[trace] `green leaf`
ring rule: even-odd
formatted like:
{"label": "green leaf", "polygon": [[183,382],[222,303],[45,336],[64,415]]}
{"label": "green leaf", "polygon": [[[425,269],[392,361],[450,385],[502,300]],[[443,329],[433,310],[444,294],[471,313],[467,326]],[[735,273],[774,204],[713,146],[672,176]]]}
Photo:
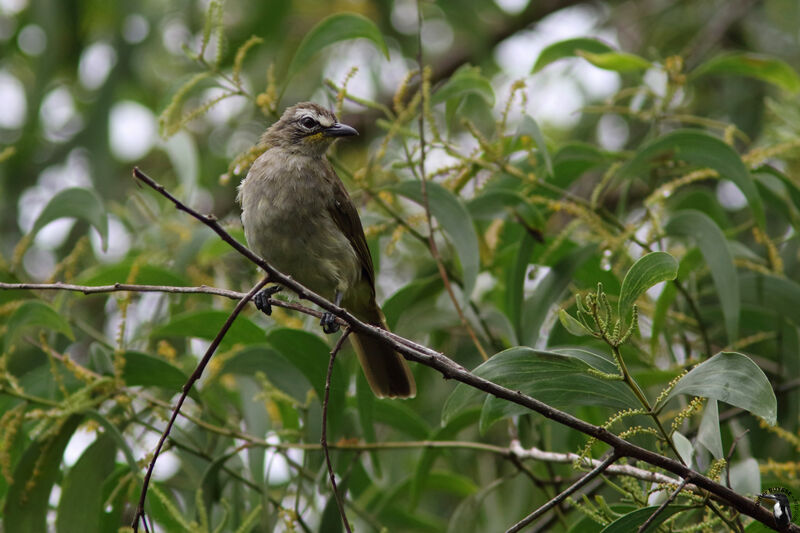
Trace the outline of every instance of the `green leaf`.
{"label": "green leaf", "polygon": [[[318,336],[305,331],[286,328],[271,330],[267,336],[267,342],[301,372],[315,390],[320,403],[324,397],[325,380],[330,354],[330,349]],[[341,363],[341,358],[337,358],[331,379],[329,410],[329,419],[332,433],[334,433],[343,417],[345,406],[345,393],[349,379],[346,375],[345,368]]]}
{"label": "green leaf", "polygon": [[382,308],[388,325],[391,331],[396,327],[398,321],[404,312],[409,309],[412,305],[425,298],[432,297],[439,293],[443,285],[441,277],[437,274],[420,279],[414,280],[398,290],[382,304]]}
{"label": "green leaf", "polygon": [[55,331],[63,334],[71,340],[75,339],[71,328],[65,318],[46,303],[38,300],[31,300],[25,302],[17,308],[8,320],[4,346],[6,352],[24,335],[28,334],[33,330],[41,328],[51,331]]}
{"label": "green leaf", "polygon": [[385,400],[377,400],[374,405],[374,420],[388,425],[399,431],[408,435],[417,440],[423,440],[430,434],[430,427],[424,419],[406,404],[407,403],[383,399]]}
{"label": "green leaf", "polygon": [[[649,506],[629,513],[619,518],[601,530],[601,533],[629,533],[636,530],[647,521],[647,520],[660,506]],[[673,515],[679,512],[688,510],[694,507],[671,505],[659,512],[659,513],[647,529],[646,532],[655,532],[661,524]]]}
{"label": "green leaf", "polygon": [[725,325],[729,344],[735,342],[738,336],[740,309],[739,282],[732,255],[728,247],[724,234],[712,219],[700,211],[692,210],[684,210],[674,214],[664,228],[667,234],[693,238],[702,254],[710,270],[725,320]]}
{"label": "green leaf", "polygon": [[613,48],[599,40],[590,38],[574,38],[557,42],[546,47],[540,54],[531,72],[536,73],[548,65],[560,59],[571,57],[577,57],[580,51],[598,54],[612,52]]}
{"label": "green leaf", "polygon": [[100,235],[103,251],[107,250],[108,230],[108,223],[106,211],[99,197],[92,190],[76,187],[63,190],[54,196],[40,214],[36,220],[31,231],[31,236],[35,236],[44,226],[57,219],[64,218],[81,218],[96,228]]}
{"label": "green leaf", "polygon": [[27,448],[14,470],[12,483],[6,496],[3,509],[3,531],[18,533],[44,533],[48,530],[46,522],[49,507],[48,503],[52,488],[60,473],[60,466],[63,453],[73,433],[82,420],[81,416],[74,415],[64,420],[57,432],[45,440],[33,441]]}
{"label": "green leaf", "polygon": [[101,434],[93,444],[86,449],[80,458],[69,471],[61,484],[62,490],[56,517],[56,532],[61,533],[102,533],[101,520],[104,510],[103,481],[114,471],[116,449],[114,438]]}
{"label": "green leaf", "polygon": [[532,235],[525,232],[520,243],[512,263],[511,268],[506,268],[506,295],[505,299],[506,313],[514,329],[517,340],[521,338],[522,330],[522,322],[524,295],[524,286],[527,270],[536,242]]}
{"label": "green leaf", "polygon": [[769,275],[757,274],[740,275],[740,289],[742,302],[754,304],[771,311],[792,321],[800,326],[800,306],[796,303],[800,302],[800,284],[788,279]]}
{"label": "green leaf", "polygon": [[431,104],[436,105],[450,100],[456,98],[460,98],[469,94],[474,94],[480,97],[490,106],[494,106],[495,100],[494,92],[490,81],[481,74],[478,67],[465,66],[460,68],[440,87],[431,95]]}
{"label": "green leaf", "polygon": [[131,277],[131,271],[134,267],[135,259],[128,259],[113,265],[104,265],[89,269],[78,279],[79,283],[92,286],[105,285],[111,285],[122,280],[122,282],[154,285],[191,286],[188,280],[164,268],[152,265],[137,263],[135,267],[135,275]]}
{"label": "green leaf", "polygon": [[[430,474],[435,460],[442,452],[442,448],[426,447],[417,463],[411,485],[411,493],[410,497],[412,504],[412,508],[416,506],[422,493],[422,488],[426,486],[428,477]],[[451,418],[447,424],[433,431],[427,438],[427,440],[434,441],[444,441],[454,439],[458,433],[478,420],[479,414],[479,409],[469,409]]]}
{"label": "green leaf", "polygon": [[150,386],[162,388],[173,393],[179,392],[188,379],[182,370],[162,358],[135,351],[128,351],[123,354],[125,362],[122,376],[127,386]]}
{"label": "green leaf", "polygon": [[677,431],[672,434],[672,441],[676,448],[681,459],[686,465],[690,466],[693,464],[694,448],[690,440]]}
{"label": "green leaf", "polygon": [[578,55],[582,57],[597,67],[606,70],[621,72],[625,72],[639,70],[645,70],[651,67],[651,63],[642,57],[633,54],[620,52],[613,52],[595,53],[579,51]]}
{"label": "green leaf", "polygon": [[736,151],[723,141],[700,130],[683,129],[673,131],[651,142],[637,152],[633,159],[620,170],[620,176],[627,177],[641,173],[651,161],[665,158],[681,160],[691,164],[716,170],[722,177],[731,181],[738,187],[745,197],[759,226],[764,227],[765,221],[763,206],[755,184],[749,172]]}
{"label": "green leaf", "polygon": [[118,448],[122,451],[131,472],[137,475],[140,470],[139,466],[129,445],[119,428],[99,412],[95,410],[91,409],[84,412],[87,418],[93,419],[103,426],[106,435],[111,438],[116,442]]}
{"label": "green leaf", "polygon": [[522,310],[520,338],[522,344],[530,346],[535,344],[542,326],[551,306],[560,299],[562,294],[567,288],[576,270],[594,254],[596,250],[595,245],[588,245],[583,247],[575,249],[553,266],[531,295],[525,299]]}
{"label": "green leaf", "polygon": [[590,169],[598,167],[607,161],[607,156],[595,146],[583,143],[567,143],[559,148],[553,158],[553,169],[554,175],[553,182],[562,188],[566,188],[574,181],[584,173]]}
{"label": "green leaf", "polygon": [[697,440],[701,444],[713,455],[715,459],[722,459],[723,453],[718,411],[718,405],[716,399],[709,399],[705,408],[703,414],[698,431]]}
{"label": "green leaf", "polygon": [[629,322],[633,306],[640,295],[659,282],[675,279],[677,275],[678,263],[676,259],[666,252],[652,252],[640,258],[627,272],[621,287],[618,311],[623,331]]}
{"label": "green leaf", "polygon": [[[173,316],[170,322],[153,330],[150,336],[157,337],[175,336],[180,337],[192,337],[209,340],[213,340],[230,315],[230,311],[216,310],[203,310],[186,312]],[[265,337],[264,331],[248,318],[240,314],[232,324],[222,341],[223,345],[229,346],[236,343],[251,344],[263,342]]]}
{"label": "green leaf", "polygon": [[390,54],[380,31],[375,24],[364,16],[354,13],[337,13],[324,19],[308,32],[301,42],[290,63],[286,77],[287,81],[306,65],[317,52],[330,45],[341,41],[359,38],[366,38],[373,42],[388,60]]}
{"label": "green leaf", "polygon": [[[568,354],[536,350],[526,347],[515,347],[498,353],[474,370],[475,374],[505,387],[523,392],[557,408],[582,405],[600,405],[620,409],[638,406],[638,401],[631,391],[620,381],[604,379],[588,372],[591,366],[582,359]],[[501,418],[530,411],[523,407],[488,395],[485,400],[480,422],[482,431]],[[486,394],[460,383],[447,399],[443,411],[442,419],[446,424],[457,414]]]}
{"label": "green leaf", "polygon": [[559,320],[565,329],[571,334],[577,336],[584,336],[592,333],[579,321],[563,309],[559,310]]}
{"label": "green leaf", "polygon": [[800,76],[790,65],[783,61],[774,57],[752,53],[732,53],[715,57],[700,65],[691,73],[692,77],[697,77],[711,74],[738,75],[750,77],[771,83],[791,92],[797,92],[800,88]]}
{"label": "green leaf", "polygon": [[761,481],[761,473],[758,462],[754,457],[748,457],[742,461],[731,465],[730,471],[731,487],[733,490],[741,494],[760,494],[762,486]]}
{"label": "green leaf", "polygon": [[526,114],[523,117],[517,132],[517,135],[530,137],[536,144],[542,157],[544,160],[547,171],[550,176],[553,176],[553,164],[543,135],[537,123],[533,118]]}
{"label": "green leaf", "polygon": [[[479,269],[480,263],[478,240],[472,220],[467,209],[461,199],[437,183],[428,181],[426,186],[431,214],[436,218],[451,240],[460,260],[462,269],[462,289],[465,299],[469,299],[472,293]],[[403,181],[387,189],[424,206],[424,202],[420,182],[416,181]]]}
{"label": "green leaf", "polygon": [[683,394],[715,399],[743,409],[761,417],[772,426],[776,423],[777,405],[775,394],[764,372],[748,356],[735,352],[721,352],[697,366],[680,379],[664,401],[662,406],[678,395]]}

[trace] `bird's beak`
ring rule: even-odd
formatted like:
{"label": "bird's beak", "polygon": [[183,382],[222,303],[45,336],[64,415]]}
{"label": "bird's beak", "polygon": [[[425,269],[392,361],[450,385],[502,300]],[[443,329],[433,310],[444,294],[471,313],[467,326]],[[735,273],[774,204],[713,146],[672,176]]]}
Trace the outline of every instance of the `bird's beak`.
{"label": "bird's beak", "polygon": [[326,137],[336,137],[357,136],[358,134],[357,130],[354,128],[345,124],[340,123],[336,122],[331,126],[324,129],[323,132]]}
{"label": "bird's beak", "polygon": [[779,501],[778,498],[770,494],[762,494],[759,496],[763,499],[767,499],[773,501]]}

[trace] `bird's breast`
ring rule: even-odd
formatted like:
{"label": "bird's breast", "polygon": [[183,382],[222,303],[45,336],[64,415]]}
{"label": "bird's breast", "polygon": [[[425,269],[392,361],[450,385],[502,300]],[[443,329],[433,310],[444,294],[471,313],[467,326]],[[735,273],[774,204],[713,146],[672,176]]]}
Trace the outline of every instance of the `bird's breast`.
{"label": "bird's breast", "polygon": [[301,158],[288,157],[256,162],[241,185],[242,220],[248,245],[257,253],[276,268],[329,299],[339,290],[344,293],[357,282],[361,271],[357,256],[348,238],[343,234],[330,215],[329,208],[334,201],[332,184],[320,174],[324,169],[321,161],[319,168]]}

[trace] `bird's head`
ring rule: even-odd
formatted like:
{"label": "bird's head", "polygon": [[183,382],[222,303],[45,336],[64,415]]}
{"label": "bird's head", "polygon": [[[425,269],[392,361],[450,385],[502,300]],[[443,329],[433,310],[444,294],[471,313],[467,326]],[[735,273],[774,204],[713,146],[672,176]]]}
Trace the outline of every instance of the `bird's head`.
{"label": "bird's head", "polygon": [[280,119],[265,132],[262,138],[262,142],[270,146],[278,147],[311,156],[322,156],[336,139],[340,137],[359,135],[357,131],[349,125],[339,123],[334,113],[323,107],[310,102],[303,102],[286,109]]}

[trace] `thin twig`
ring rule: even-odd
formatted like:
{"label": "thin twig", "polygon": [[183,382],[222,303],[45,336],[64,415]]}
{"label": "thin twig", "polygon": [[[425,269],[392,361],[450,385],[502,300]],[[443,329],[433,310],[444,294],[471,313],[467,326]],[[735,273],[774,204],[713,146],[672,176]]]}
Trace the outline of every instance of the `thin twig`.
{"label": "thin twig", "polygon": [[352,330],[348,326],[345,330],[330,353],[329,363],[327,371],[324,392],[324,399],[322,405],[322,417],[321,444],[324,454],[331,484],[341,518],[347,532],[351,533],[351,528],[346,515],[343,499],[338,490],[328,448],[327,435],[327,418],[329,403],[329,396],[331,380],[335,359],[343,343]]}
{"label": "thin twig", "polygon": [[574,483],[569,487],[527,516],[509,528],[505,533],[514,533],[519,531],[523,528],[548,511],[562,502],[573,493],[600,474],[613,463],[620,458],[614,451],[611,455],[589,472]]}
{"label": "thin twig", "polygon": [[[418,31],[417,38],[418,49],[417,58],[420,80],[420,115],[419,122],[420,154],[419,174],[423,204],[427,224],[429,229],[428,234],[429,247],[449,296],[462,323],[476,348],[485,362],[489,357],[464,313],[450,284],[448,276],[436,244],[432,217],[430,209],[425,168],[426,150],[426,144],[424,123],[426,108],[426,76],[423,63],[422,30],[423,21],[421,0],[417,0]],[[469,300],[471,295],[464,294],[465,299]],[[412,163],[409,153],[409,163]]]}
{"label": "thin twig", "polygon": [[138,531],[140,518],[144,520],[146,530],[146,519],[144,507],[150,480],[158,457],[163,446],[186,398],[194,383],[198,380],[214,353],[236,318],[255,294],[271,279],[267,275],[247,293],[237,304],[209,346],[205,354],[185,384],[167,425],[163,432],[155,449],[144,479],[137,508],[132,525],[134,533]]}
{"label": "thin twig", "polygon": [[679,493],[683,490],[687,483],[687,479],[683,479],[676,489],[669,496],[648,518],[638,529],[636,533],[644,533],[660,513],[665,510],[668,505],[675,500]]}
{"label": "thin twig", "polygon": [[[495,383],[472,373],[444,355],[428,347],[361,321],[346,310],[335,305],[277,270],[236,240],[219,225],[214,218],[203,215],[185,205],[174,197],[162,186],[135,168],[135,176],[171,201],[179,209],[189,214],[209,227],[236,250],[268,273],[272,281],[281,284],[297,294],[345,321],[353,331],[382,341],[409,360],[432,368],[448,379],[453,379],[468,386],[488,393],[496,397],[524,407],[560,424],[581,432],[611,446],[618,458],[627,457],[642,461],[663,469],[689,481],[698,487],[711,493],[713,497],[740,512],[774,528],[776,524],[773,514],[748,498],[720,484],[674,460],[626,441],[603,428],[584,421],[572,415],[554,408],[530,396]],[[800,533],[800,527],[791,524],[790,531]]]}

